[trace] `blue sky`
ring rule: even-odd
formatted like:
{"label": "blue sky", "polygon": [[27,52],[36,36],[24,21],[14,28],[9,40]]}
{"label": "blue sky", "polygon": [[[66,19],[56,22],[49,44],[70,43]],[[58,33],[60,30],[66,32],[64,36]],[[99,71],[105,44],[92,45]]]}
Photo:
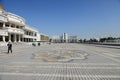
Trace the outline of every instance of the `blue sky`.
{"label": "blue sky", "polygon": [[120,0],[2,0],[4,6],[6,11],[16,14],[26,19],[26,24],[33,26],[38,29],[39,29],[40,32],[50,35],[60,35],[65,32],[69,34],[67,35],[76,35],[80,38],[95,38],[111,36],[114,37],[120,37]]}

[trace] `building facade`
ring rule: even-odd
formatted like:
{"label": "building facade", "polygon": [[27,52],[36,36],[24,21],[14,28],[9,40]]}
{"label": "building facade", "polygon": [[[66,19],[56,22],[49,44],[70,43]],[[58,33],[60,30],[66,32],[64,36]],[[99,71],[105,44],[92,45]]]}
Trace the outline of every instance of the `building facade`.
{"label": "building facade", "polygon": [[40,41],[45,42],[49,42],[49,36],[45,34],[41,33],[40,34]]}
{"label": "building facade", "polygon": [[[7,41],[16,42],[30,42],[37,41],[41,41],[42,38],[43,40],[43,37],[39,32],[38,30],[30,26],[26,25],[25,20],[25,19],[15,14],[7,12],[2,8],[4,7],[0,7],[0,42],[9,42]],[[47,36],[45,37],[44,38],[45,40],[46,38],[47,37],[48,40],[48,36]]]}

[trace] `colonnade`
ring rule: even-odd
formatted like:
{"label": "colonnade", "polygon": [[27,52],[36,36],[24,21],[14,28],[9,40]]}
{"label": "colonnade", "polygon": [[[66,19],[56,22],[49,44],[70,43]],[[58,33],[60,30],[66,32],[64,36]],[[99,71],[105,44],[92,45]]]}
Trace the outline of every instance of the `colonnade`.
{"label": "colonnade", "polygon": [[37,40],[33,38],[24,38],[22,35],[18,34],[20,35],[16,34],[10,34],[9,32],[8,36],[0,36],[0,41],[5,42],[9,42],[7,41],[12,42],[32,42]]}
{"label": "colonnade", "polygon": [[[8,41],[17,42],[21,42],[21,36],[23,35],[15,34],[10,34],[9,32],[8,37]],[[17,39],[17,37],[18,37],[18,38]]]}

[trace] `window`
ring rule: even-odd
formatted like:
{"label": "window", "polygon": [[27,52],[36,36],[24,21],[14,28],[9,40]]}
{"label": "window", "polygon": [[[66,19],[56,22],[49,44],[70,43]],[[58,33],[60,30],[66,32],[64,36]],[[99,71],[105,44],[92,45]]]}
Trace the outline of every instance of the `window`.
{"label": "window", "polygon": [[6,23],[5,26],[8,27],[9,27],[9,23]]}

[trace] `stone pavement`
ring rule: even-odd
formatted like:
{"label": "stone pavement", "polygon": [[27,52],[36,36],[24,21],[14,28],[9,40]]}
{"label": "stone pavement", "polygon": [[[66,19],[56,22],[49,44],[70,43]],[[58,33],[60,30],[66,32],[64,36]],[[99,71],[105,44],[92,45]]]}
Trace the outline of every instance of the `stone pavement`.
{"label": "stone pavement", "polygon": [[14,45],[12,54],[7,54],[5,53],[6,47],[3,47],[1,48],[3,51],[0,56],[0,80],[120,80],[120,49],[104,47],[102,46],[91,45],[75,44],[52,44],[50,45],[43,45],[35,47],[26,45]]}

